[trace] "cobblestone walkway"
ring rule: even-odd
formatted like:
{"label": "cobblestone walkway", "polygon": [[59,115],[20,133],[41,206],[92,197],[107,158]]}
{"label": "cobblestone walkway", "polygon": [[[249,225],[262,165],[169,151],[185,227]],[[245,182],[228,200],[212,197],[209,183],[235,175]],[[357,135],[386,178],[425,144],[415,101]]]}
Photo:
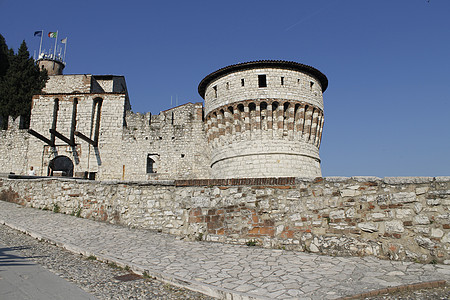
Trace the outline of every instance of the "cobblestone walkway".
{"label": "cobblestone walkway", "polygon": [[36,238],[43,238],[74,252],[86,255],[94,255],[101,260],[112,261],[132,269],[138,273],[145,272],[151,276],[219,298],[249,299],[334,299],[388,287],[439,280],[450,280],[450,266],[442,265],[429,265],[381,260],[371,257],[337,257],[321,256],[307,253],[214,243],[181,241],[171,236],[143,230],[132,229],[35,209],[23,208],[14,204],[0,201],[0,223],[25,232]]}

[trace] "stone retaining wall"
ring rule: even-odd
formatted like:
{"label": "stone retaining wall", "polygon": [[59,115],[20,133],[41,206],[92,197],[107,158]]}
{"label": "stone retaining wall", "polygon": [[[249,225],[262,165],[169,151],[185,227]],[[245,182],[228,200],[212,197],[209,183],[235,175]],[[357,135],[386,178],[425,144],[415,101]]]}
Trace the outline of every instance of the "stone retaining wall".
{"label": "stone retaining wall", "polygon": [[256,244],[266,247],[307,251],[331,255],[370,255],[397,260],[407,260],[450,263],[450,177],[377,178],[373,177],[331,177],[314,179],[280,178],[127,182],[102,182],[51,178],[35,179],[12,179],[0,178],[0,200],[15,202],[20,204],[123,225],[160,231],[192,239],[252,245]]}

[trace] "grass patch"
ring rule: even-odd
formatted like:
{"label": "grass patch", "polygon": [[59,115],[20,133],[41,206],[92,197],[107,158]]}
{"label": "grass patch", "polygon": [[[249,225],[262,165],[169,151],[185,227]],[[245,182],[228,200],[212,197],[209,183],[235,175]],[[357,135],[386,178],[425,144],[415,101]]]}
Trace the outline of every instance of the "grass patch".
{"label": "grass patch", "polygon": [[198,241],[202,241],[203,239],[203,233],[199,233],[198,236],[196,236],[195,240]]}
{"label": "grass patch", "polygon": [[124,268],[118,265],[114,262],[109,262],[108,265],[110,267],[117,270],[124,270]]}
{"label": "grass patch", "polygon": [[252,247],[257,245],[257,241],[255,240],[250,240],[246,242],[246,245]]}
{"label": "grass patch", "polygon": [[82,217],[81,216],[81,213],[82,209],[80,206],[75,212],[75,216],[78,218]]}
{"label": "grass patch", "polygon": [[58,204],[57,203],[53,203],[53,209],[52,209],[54,213],[59,213],[60,212],[60,208]]}

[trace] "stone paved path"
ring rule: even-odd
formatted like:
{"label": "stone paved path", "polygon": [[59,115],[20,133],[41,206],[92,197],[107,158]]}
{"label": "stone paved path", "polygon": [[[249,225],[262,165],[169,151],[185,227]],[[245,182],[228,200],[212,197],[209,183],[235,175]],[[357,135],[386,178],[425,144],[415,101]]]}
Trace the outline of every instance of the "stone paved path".
{"label": "stone paved path", "polygon": [[28,233],[32,236],[51,241],[69,250],[87,255],[93,255],[102,260],[113,261],[124,266],[128,265],[139,274],[145,272],[151,276],[216,297],[234,299],[333,299],[388,287],[437,280],[450,280],[450,265],[428,265],[380,260],[372,257],[330,257],[298,252],[214,243],[181,241],[171,236],[143,230],[132,229],[35,209],[23,208],[14,204],[0,201],[0,223]]}
{"label": "stone paved path", "polygon": [[15,299],[30,300],[56,300],[60,299],[83,300],[97,300],[94,296],[90,295],[75,285],[61,278],[37,264],[17,253],[17,249],[6,247],[0,242],[0,299],[7,299],[11,300]]}

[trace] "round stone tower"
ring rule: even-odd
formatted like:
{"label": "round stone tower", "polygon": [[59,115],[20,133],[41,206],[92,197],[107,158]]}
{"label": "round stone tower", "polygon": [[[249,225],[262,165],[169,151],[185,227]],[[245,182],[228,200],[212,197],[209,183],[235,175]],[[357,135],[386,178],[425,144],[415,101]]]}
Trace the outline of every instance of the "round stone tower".
{"label": "round stone tower", "polygon": [[61,75],[63,74],[63,70],[65,66],[64,62],[58,59],[55,59],[50,56],[46,55],[41,57],[37,60],[38,65],[40,69],[46,69],[49,76],[50,75]]}
{"label": "round stone tower", "polygon": [[313,67],[294,62],[284,61],[265,60],[237,64],[220,69],[206,76],[200,83],[198,89],[199,93],[205,101],[206,133],[211,152],[211,174],[213,178],[303,177],[321,177],[319,149],[324,121],[322,93],[327,89],[328,81],[325,75]]}

